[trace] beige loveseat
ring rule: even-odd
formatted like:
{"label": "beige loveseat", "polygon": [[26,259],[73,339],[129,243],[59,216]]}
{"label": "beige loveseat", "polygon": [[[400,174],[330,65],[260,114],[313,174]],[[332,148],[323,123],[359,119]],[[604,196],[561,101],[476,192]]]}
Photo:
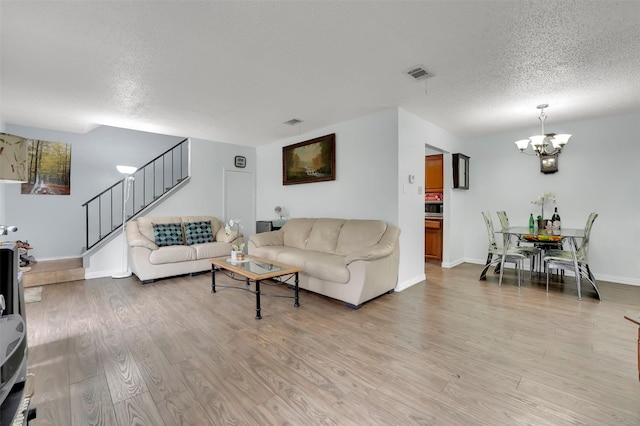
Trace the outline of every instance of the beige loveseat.
{"label": "beige loveseat", "polygon": [[289,220],[280,230],[257,234],[250,237],[248,245],[249,254],[292,265],[302,268],[299,279],[299,287],[346,302],[349,307],[358,308],[365,302],[387,292],[392,292],[397,284],[399,264],[399,228],[388,226],[385,222],[376,220],[353,220],[318,218],[295,218]]}
{"label": "beige loveseat", "polygon": [[129,247],[129,258],[131,270],[144,284],[152,282],[156,279],[172,276],[207,271],[211,269],[210,259],[230,254],[233,244],[243,243],[242,234],[234,230],[227,236],[223,222],[212,216],[178,216],[176,217],[140,217],[129,222],[126,226],[126,234]]}

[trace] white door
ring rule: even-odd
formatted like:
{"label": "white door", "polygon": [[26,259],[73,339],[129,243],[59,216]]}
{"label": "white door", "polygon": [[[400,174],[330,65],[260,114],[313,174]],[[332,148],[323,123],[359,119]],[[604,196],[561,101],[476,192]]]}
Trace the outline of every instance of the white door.
{"label": "white door", "polygon": [[225,170],[224,181],[224,201],[224,219],[225,223],[232,219],[239,219],[241,226],[240,230],[243,234],[246,243],[250,235],[255,234],[255,181],[253,172],[249,172],[233,170]]}

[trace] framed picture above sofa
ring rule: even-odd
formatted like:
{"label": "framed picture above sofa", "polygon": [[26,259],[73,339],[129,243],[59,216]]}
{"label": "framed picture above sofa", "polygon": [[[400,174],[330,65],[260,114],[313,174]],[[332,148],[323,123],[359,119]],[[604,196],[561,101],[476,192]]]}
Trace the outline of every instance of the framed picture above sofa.
{"label": "framed picture above sofa", "polygon": [[283,185],[288,185],[317,182],[335,180],[335,134],[330,134],[282,148],[282,163]]}

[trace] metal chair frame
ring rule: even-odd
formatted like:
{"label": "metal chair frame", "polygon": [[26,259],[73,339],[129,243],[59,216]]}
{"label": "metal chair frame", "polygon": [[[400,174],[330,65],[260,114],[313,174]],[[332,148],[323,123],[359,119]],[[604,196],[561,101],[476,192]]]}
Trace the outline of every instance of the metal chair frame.
{"label": "metal chair frame", "polygon": [[[576,250],[574,240],[571,247],[571,251],[563,250],[551,250],[544,256],[543,260],[545,264],[546,278],[546,289],[548,293],[550,279],[549,272],[550,269],[570,270],[576,274],[580,274],[580,278],[584,278],[591,283],[599,299],[601,300],[600,292],[597,286],[595,278],[589,266],[588,253],[590,237],[590,233],[594,222],[598,215],[594,212],[589,215],[585,226],[584,235],[580,247]],[[578,299],[582,300],[581,281],[576,278],[578,295]],[[574,261],[574,251],[577,262],[577,271]]]}
{"label": "metal chair frame", "polygon": [[[521,286],[521,271],[524,260],[533,256],[519,248],[511,248],[507,247],[507,253],[504,252],[504,247],[498,247],[495,237],[495,233],[491,216],[489,212],[482,212],[482,213],[487,229],[489,240],[488,254],[486,263],[480,275],[479,281],[480,280],[486,279],[486,272],[492,265],[496,265],[496,267],[502,263],[503,256],[505,263],[514,263],[517,270],[518,278],[518,286]],[[503,271],[501,268],[500,273],[499,286],[502,284]],[[508,245],[508,240],[504,242]]]}

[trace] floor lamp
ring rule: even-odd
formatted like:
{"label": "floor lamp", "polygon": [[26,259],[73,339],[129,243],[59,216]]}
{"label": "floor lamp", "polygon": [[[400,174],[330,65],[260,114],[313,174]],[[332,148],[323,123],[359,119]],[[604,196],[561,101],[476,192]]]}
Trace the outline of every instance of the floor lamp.
{"label": "floor lamp", "polygon": [[126,221],[126,207],[129,197],[132,184],[134,180],[133,174],[136,172],[137,168],[132,166],[117,165],[118,171],[126,176],[123,183],[122,219],[122,239],[123,243],[122,250],[122,260],[123,269],[121,273],[112,275],[112,278],[124,278],[129,277],[133,274],[129,271],[128,260],[128,253],[125,229]]}

